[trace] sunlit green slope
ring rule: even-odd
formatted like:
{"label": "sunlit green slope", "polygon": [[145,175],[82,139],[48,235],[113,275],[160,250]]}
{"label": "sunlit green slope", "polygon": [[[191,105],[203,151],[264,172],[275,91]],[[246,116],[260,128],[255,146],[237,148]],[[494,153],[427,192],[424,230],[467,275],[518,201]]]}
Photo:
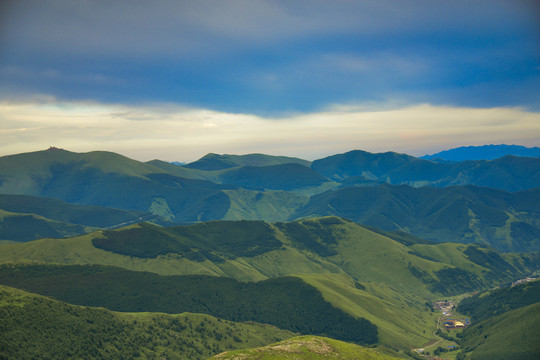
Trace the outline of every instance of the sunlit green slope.
{"label": "sunlit green slope", "polygon": [[398,359],[379,350],[365,347],[328,338],[309,336],[301,336],[258,348],[232,351],[220,354],[211,358],[217,360],[248,360],[303,359],[318,360],[316,359],[335,360],[359,359],[368,360],[387,360]]}
{"label": "sunlit green slope", "polygon": [[474,360],[484,360],[491,359],[512,360],[516,359],[525,360],[535,360],[540,358],[540,301],[534,304],[507,312],[501,315],[495,316],[472,326],[464,332],[464,336],[462,344],[462,352],[466,354],[463,358]]}

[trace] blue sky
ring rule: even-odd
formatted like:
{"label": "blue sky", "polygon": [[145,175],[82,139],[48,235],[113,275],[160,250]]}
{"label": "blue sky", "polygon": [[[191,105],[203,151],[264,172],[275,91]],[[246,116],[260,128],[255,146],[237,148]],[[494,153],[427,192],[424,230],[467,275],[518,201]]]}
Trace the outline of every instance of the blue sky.
{"label": "blue sky", "polygon": [[[540,7],[536,1],[521,0],[431,1],[384,0],[370,1],[258,1],[254,0],[194,1],[6,0],[0,4],[0,155],[40,149],[46,142],[78,151],[111,150],[141,159],[192,160],[209,152],[264,152],[313,158],[358,148],[370,151],[398,151],[421,155],[454,146],[494,143],[518,143],[530,146],[539,145],[540,77]],[[440,120],[459,113],[469,126],[440,134]],[[297,137],[299,144],[280,138],[285,131],[302,132],[302,126],[312,126],[316,118],[322,132]],[[488,115],[498,119],[498,127],[483,132],[480,119]],[[403,133],[378,139],[376,144],[364,131],[392,134],[397,126]],[[387,115],[377,130],[370,120],[372,113]],[[138,131],[122,137],[121,130],[135,122]],[[416,123],[409,115],[423,108],[423,122]],[[171,131],[155,133],[155,127],[168,127]],[[221,120],[208,125],[208,117]],[[171,137],[172,129],[180,134]]]}

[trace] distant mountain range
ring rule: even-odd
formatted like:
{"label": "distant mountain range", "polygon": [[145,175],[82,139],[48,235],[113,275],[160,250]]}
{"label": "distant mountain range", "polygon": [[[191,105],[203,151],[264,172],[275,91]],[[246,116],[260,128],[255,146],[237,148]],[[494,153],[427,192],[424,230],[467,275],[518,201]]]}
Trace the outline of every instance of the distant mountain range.
{"label": "distant mountain range", "polygon": [[[214,220],[243,220],[286,221],[317,216],[336,215],[385,230],[399,230],[437,242],[451,241],[484,244],[506,251],[540,250],[540,191],[540,158],[506,156],[500,159],[467,161],[455,163],[440,163],[391,152],[375,154],[357,150],[324,158],[311,162],[296,158],[258,154],[246,155],[224,155],[210,154],[195,162],[180,166],[157,160],[143,163],[109,152],[76,153],[56,149],[43,151],[0,157],[0,192],[6,201],[0,201],[0,240],[27,241],[42,237],[62,237],[90,231],[94,228],[113,227],[119,224],[144,220],[160,224],[185,223]],[[28,223],[21,234],[14,232],[14,224]],[[90,221],[99,215],[110,222]],[[16,199],[7,195],[26,195]],[[78,208],[68,208],[67,204],[76,204]],[[64,214],[79,214],[77,218]]]}
{"label": "distant mountain range", "polygon": [[470,160],[491,160],[503,157],[509,155],[524,157],[540,157],[540,147],[532,147],[530,148],[518,145],[508,145],[502,144],[500,145],[466,146],[447,150],[431,155],[425,155],[419,158],[424,159],[438,161],[449,161],[456,162]]}

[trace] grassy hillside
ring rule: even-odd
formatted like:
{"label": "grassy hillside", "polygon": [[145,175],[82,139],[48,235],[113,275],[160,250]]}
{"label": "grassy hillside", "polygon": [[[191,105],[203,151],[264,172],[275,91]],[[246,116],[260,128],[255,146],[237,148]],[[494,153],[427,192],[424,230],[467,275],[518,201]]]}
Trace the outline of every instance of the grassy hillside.
{"label": "grassy hillside", "polygon": [[451,187],[442,189],[428,187],[416,188],[405,186],[396,186],[385,185],[374,187],[359,187],[345,188],[312,196],[307,204],[300,208],[291,218],[334,215],[348,218],[360,223],[369,225],[386,230],[403,230],[416,236],[437,242],[448,242],[479,243],[489,245],[504,251],[536,251],[540,249],[540,212],[538,208],[540,201],[540,188],[521,192],[511,193],[493,189],[468,186]]}
{"label": "grassy hillside", "polygon": [[130,312],[154,312],[177,313],[187,312],[204,313],[234,321],[253,321],[275,325],[280,328],[306,334],[318,334],[363,344],[372,344],[377,342],[377,328],[367,320],[349,315],[326,302],[318,291],[298,278],[290,277],[267,280],[255,283],[242,283],[233,279],[204,276],[160,276],[152,273],[134,272],[111,267],[91,266],[19,265],[8,265],[0,268],[0,283],[45,295],[73,304],[105,307],[112,310]]}
{"label": "grassy hillside", "polygon": [[[449,294],[481,289],[504,282],[536,269],[536,258],[532,256],[500,255],[481,248],[473,255],[469,247],[440,245],[406,245],[354,223],[333,217],[270,224],[259,221],[219,221],[165,228],[146,223],[115,230],[98,232],[70,239],[45,239],[19,245],[11,244],[3,245],[0,255],[0,263],[15,261],[40,261],[50,263],[79,264],[91,263],[117,266],[133,270],[142,270],[165,274],[203,274],[233,277],[242,280],[257,280],[291,274],[312,273],[346,273],[357,280],[382,282],[401,290],[427,295],[432,293]],[[494,268],[487,260],[496,258],[500,261]],[[446,251],[446,255],[437,255]]]}
{"label": "grassy hillside", "polygon": [[[354,317],[366,318],[378,327],[382,344],[402,347],[419,347],[431,340],[436,320],[428,305],[430,299],[484,289],[505,283],[538,268],[538,259],[531,255],[504,254],[470,245],[453,243],[441,244],[423,243],[417,239],[397,233],[388,233],[389,237],[352,222],[334,217],[326,217],[292,222],[271,224],[259,221],[218,221],[165,228],[147,223],[65,239],[44,239],[21,244],[2,244],[0,263],[35,262],[54,264],[92,264],[111,265],[130,270],[147,271],[164,275],[208,275],[226,277],[244,281],[256,281],[294,274],[316,288],[327,302]],[[64,284],[64,279],[53,283]],[[10,284],[23,283],[19,280]]]}
{"label": "grassy hillside", "polygon": [[362,347],[358,345],[343,342],[327,338],[311,336],[301,336],[258,348],[242,350],[231,351],[217,355],[211,359],[222,360],[252,360],[259,359],[263,360],[282,359],[307,359],[314,360],[318,359],[339,360],[351,359],[376,360],[389,360],[398,358],[383,353],[379,350]]}
{"label": "grassy hillside", "polygon": [[426,304],[426,299],[404,291],[399,291],[385,284],[373,282],[356,281],[347,275],[341,274],[306,274],[299,276],[305,281],[319,290],[325,299],[333,305],[356,317],[364,317],[377,326],[380,342],[385,345],[402,348],[419,347],[433,339],[432,333],[436,328],[436,318],[438,314],[432,312]]}
{"label": "grassy hillside", "polygon": [[491,317],[472,326],[463,332],[463,339],[461,344],[462,352],[461,359],[482,360],[492,359],[511,360],[515,359],[534,360],[540,358],[540,301],[536,303],[507,312],[501,315]]}
{"label": "grassy hillside", "polygon": [[227,350],[264,345],[293,336],[292,333],[270,326],[252,323],[235,323],[205,315],[189,314],[171,315],[156,313],[119,313],[100,308],[81,307],[68,304],[8,287],[0,286],[0,348],[0,357],[8,359],[64,359],[73,358],[96,359],[154,359],[158,358],[177,359],[204,359]]}

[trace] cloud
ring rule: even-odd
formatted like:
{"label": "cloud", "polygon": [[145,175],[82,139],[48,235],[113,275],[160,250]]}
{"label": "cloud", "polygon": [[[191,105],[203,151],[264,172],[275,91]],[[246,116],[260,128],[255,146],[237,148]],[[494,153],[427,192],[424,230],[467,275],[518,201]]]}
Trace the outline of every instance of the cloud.
{"label": "cloud", "polygon": [[517,108],[465,108],[436,106],[425,104],[404,107],[394,104],[380,104],[374,112],[374,106],[336,105],[318,113],[295,114],[285,118],[266,118],[253,115],[226,113],[197,108],[180,107],[173,104],[142,106],[113,105],[100,103],[66,102],[53,101],[37,103],[0,103],[0,113],[4,114],[0,133],[0,154],[5,155],[55,146],[78,152],[105,150],[117,152],[139,160],[161,159],[171,161],[193,161],[209,152],[238,154],[255,153],[296,156],[309,159],[314,159],[355,149],[361,149],[373,152],[396,151],[419,156],[458,146],[507,143],[537,147],[540,130],[540,114]]}
{"label": "cloud", "polygon": [[170,102],[231,112],[246,112],[264,115],[290,111],[314,111],[333,103],[380,101],[400,97],[413,103],[424,102],[462,106],[527,106],[540,108],[537,95],[540,75],[537,69],[539,34],[534,2],[527,0],[428,1],[422,0],[312,1],[262,0],[156,0],[79,1],[63,0],[8,0],[0,2],[0,98],[7,99],[45,94],[68,101],[87,101],[117,103]]}

